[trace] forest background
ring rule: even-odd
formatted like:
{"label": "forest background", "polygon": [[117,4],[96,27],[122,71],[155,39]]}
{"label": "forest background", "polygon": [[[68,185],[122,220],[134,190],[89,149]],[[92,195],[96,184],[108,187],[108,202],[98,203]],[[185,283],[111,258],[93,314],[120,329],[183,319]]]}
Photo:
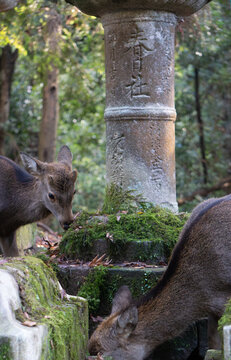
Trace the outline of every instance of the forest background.
{"label": "forest background", "polygon": [[[0,153],[10,157],[18,161],[18,152],[23,151],[50,162],[55,156],[55,152],[65,143],[72,149],[74,167],[78,169],[78,192],[74,205],[74,211],[80,208],[90,211],[96,211],[102,206],[105,189],[105,124],[103,116],[105,101],[104,53],[103,29],[99,20],[85,15],[64,1],[22,0],[16,9],[0,14]],[[175,75],[175,96],[177,116],[176,127],[176,166],[177,196],[181,211],[190,210],[200,201],[209,196],[220,196],[231,191],[231,2],[227,0],[213,0],[205,8],[189,18],[179,20],[176,36]]]}

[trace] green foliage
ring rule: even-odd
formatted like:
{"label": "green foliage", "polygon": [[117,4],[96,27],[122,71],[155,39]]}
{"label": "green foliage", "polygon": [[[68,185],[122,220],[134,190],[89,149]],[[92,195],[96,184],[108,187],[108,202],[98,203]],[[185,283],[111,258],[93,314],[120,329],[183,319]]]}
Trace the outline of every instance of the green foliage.
{"label": "green foliage", "polygon": [[86,279],[82,286],[80,288],[77,295],[83,297],[88,300],[88,302],[89,310],[90,314],[96,314],[99,308],[100,302],[100,297],[102,289],[105,285],[105,280],[107,272],[107,268],[103,267],[104,266],[99,266],[99,267],[92,269]]}
{"label": "green foliage", "polygon": [[[177,115],[176,128],[176,159],[177,191],[178,197],[182,197],[203,186],[203,178],[199,139],[199,134],[195,101],[195,78],[194,71],[196,67],[199,71],[201,114],[204,124],[204,129],[206,156],[208,171],[208,186],[217,182],[222,178],[229,176],[230,168],[230,144],[231,114],[229,108],[231,93],[231,60],[230,50],[231,46],[231,10],[229,2],[223,1],[213,1],[205,8],[179,25],[176,50],[175,81],[176,91],[175,95]],[[187,211],[203,199],[199,197],[191,205],[187,204],[182,208]],[[221,196],[225,193],[212,193],[211,196]]]}
{"label": "green foliage", "polygon": [[10,45],[19,49],[19,57],[17,61],[11,92],[11,99],[10,116],[5,128],[7,136],[6,141],[6,155],[15,158],[20,150],[26,151],[36,156],[38,149],[38,136],[42,114],[42,94],[44,70],[50,60],[44,35],[44,29],[46,22],[46,9],[53,7],[60,14],[62,25],[62,39],[59,45],[61,50],[54,61],[59,69],[59,90],[60,118],[58,128],[57,151],[62,144],[70,145],[73,155],[73,166],[78,169],[78,195],[74,204],[74,212],[78,207],[96,211],[103,201],[105,169],[105,125],[103,117],[105,99],[104,78],[103,40],[103,29],[101,23],[93,17],[89,17],[81,13],[74,7],[63,1],[56,2],[39,0],[33,1],[27,0],[12,11],[0,14],[1,27],[0,32],[0,46]]}

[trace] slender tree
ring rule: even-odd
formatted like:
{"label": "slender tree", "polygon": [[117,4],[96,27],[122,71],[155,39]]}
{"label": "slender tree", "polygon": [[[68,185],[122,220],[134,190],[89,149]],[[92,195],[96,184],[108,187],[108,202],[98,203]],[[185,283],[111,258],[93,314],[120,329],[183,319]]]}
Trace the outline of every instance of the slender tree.
{"label": "slender tree", "polygon": [[10,45],[6,45],[6,46],[2,48],[2,53],[0,57],[0,154],[4,154],[4,141],[5,135],[4,126],[9,117],[10,105],[10,95],[13,75],[14,73],[15,65],[18,55],[18,50],[13,50]]}
{"label": "slender tree", "polygon": [[208,173],[207,166],[205,149],[204,132],[204,125],[201,113],[201,109],[200,94],[199,89],[200,85],[199,80],[199,70],[196,66],[194,69],[195,79],[195,99],[196,107],[197,119],[199,134],[199,140],[201,156],[201,160],[203,171],[203,180],[204,184],[206,184],[208,179]]}
{"label": "slender tree", "polygon": [[58,89],[58,80],[59,70],[56,64],[58,53],[59,55],[59,47],[61,31],[61,21],[60,16],[54,8],[46,8],[46,14],[47,22],[46,22],[44,35],[47,47],[47,58],[44,77],[43,98],[43,110],[39,136],[39,156],[40,160],[49,162],[54,161],[56,144],[56,135],[59,116]]}

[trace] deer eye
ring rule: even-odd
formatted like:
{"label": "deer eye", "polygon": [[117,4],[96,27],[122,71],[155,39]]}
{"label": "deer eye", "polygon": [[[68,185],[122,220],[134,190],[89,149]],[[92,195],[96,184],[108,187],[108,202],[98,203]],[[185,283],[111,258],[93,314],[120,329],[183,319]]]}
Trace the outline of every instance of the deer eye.
{"label": "deer eye", "polygon": [[73,195],[75,195],[77,191],[75,190],[74,189]]}
{"label": "deer eye", "polygon": [[49,196],[50,200],[54,201],[55,199],[55,195],[52,193],[48,193],[48,198]]}

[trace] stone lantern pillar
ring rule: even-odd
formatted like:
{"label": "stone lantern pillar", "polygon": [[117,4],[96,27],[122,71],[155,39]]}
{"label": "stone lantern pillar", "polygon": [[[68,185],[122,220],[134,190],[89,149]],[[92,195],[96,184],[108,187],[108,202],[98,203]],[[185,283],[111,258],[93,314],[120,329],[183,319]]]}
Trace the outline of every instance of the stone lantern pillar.
{"label": "stone lantern pillar", "polygon": [[131,189],[135,190],[151,203],[169,208],[177,212],[175,181],[175,127],[176,113],[174,103],[174,50],[175,28],[177,21],[177,16],[185,16],[190,15],[198,10],[209,1],[206,0],[89,0],[66,0],[87,14],[100,17],[105,31],[106,81],[106,101],[105,118],[107,126],[106,134],[107,152],[107,182],[115,183],[126,189]]}

